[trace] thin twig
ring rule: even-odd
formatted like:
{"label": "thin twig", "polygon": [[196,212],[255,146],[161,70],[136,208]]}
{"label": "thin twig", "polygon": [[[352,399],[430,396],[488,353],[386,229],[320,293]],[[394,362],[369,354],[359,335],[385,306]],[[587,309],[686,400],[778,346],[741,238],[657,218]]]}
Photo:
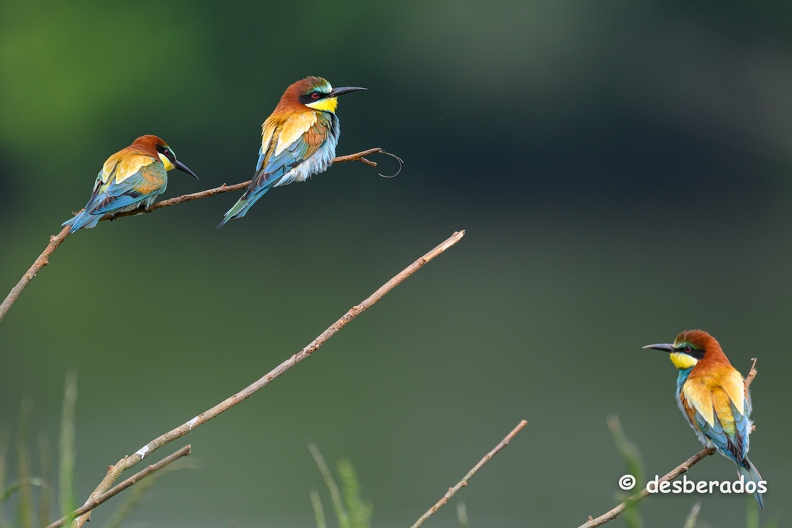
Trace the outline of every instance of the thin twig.
{"label": "thin twig", "polygon": [[467,486],[468,480],[495,455],[505,447],[527,424],[527,420],[522,420],[499,444],[479,461],[463,478],[463,479],[454,486],[433,506],[413,524],[411,528],[418,528],[440,508],[446,504],[450,498],[454,496],[456,492],[463,487]]}
{"label": "thin twig", "polygon": [[[195,428],[203,424],[246,399],[294,366],[311,355],[324,343],[348,323],[374,304],[399,284],[436,257],[455,244],[465,235],[463,230],[455,233],[445,241],[406,268],[391,279],[358,305],[354,306],[308,345],[249,386],[176,428],[152,440],[132,455],[126,456],[113,465],[108,467],[108,472],[101,482],[89,497],[89,503],[107,490],[123,471],[137,464],[145,457],[164,445],[185,435]],[[78,517],[73,524],[73,528],[81,527],[90,518],[88,514]]]}
{"label": "thin twig", "polygon": [[[87,513],[116,495],[152,474],[184,456],[191,454],[191,445],[187,445],[155,464],[151,465],[104,493],[90,500],[84,505],[73,513],[71,518],[75,518],[79,516]],[[59,528],[67,522],[68,518],[64,517],[47,526],[46,528]]]}
{"label": "thin twig", "polygon": [[[590,528],[602,525],[616,518],[630,505],[636,504],[651,494],[645,487],[644,489],[633,495],[611,510],[595,519],[589,517],[588,521],[578,528]],[[687,472],[690,468],[704,458],[715,453],[715,448],[705,448],[696,454],[659,479],[659,483],[672,480]]]}
{"label": "thin twig", "polygon": [[745,379],[745,388],[747,391],[756,376],[758,372],[755,366],[756,366],[757,358],[752,358],[752,366],[747,377]]}
{"label": "thin twig", "polygon": [[[748,394],[749,387],[758,373],[757,369],[755,368],[757,360],[757,358],[752,358],[752,366],[747,377],[746,377],[744,382],[746,395]],[[753,433],[756,429],[756,424],[752,422],[751,427],[749,434]]]}
{"label": "thin twig", "polygon": [[48,258],[69,235],[70,226],[65,226],[58,235],[50,236],[50,242],[42,253],[14,287],[0,305],[0,321],[5,315],[24,289],[32,280],[40,270],[44,266],[48,265]]}
{"label": "thin twig", "polygon": [[[42,253],[14,287],[0,305],[0,321],[1,321],[22,292],[42,268],[47,265],[50,256],[69,235],[70,226],[65,226],[58,235],[50,236],[50,242]],[[102,217],[102,221],[128,216],[140,215],[146,212],[220,194],[245,189],[250,184],[250,180],[230,186],[225,184],[217,188],[160,201],[153,204],[145,211],[139,209],[120,213],[113,215],[107,214]],[[381,153],[394,157],[402,163],[399,158],[379,148],[373,148],[364,151],[335,158],[334,163],[340,163],[352,161],[360,161],[368,165],[376,167],[376,163],[365,158],[365,156],[377,153]]]}

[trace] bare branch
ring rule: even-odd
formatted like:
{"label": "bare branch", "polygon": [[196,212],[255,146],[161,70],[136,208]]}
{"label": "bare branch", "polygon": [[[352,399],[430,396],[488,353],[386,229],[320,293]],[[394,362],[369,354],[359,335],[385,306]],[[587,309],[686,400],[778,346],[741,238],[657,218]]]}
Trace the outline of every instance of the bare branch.
{"label": "bare branch", "polygon": [[[590,528],[602,525],[610,521],[615,519],[630,505],[636,504],[651,494],[645,488],[633,495],[611,510],[596,519],[589,517],[588,521],[578,528]],[[715,448],[705,448],[678,466],[673,470],[659,479],[659,483],[672,480],[687,472],[690,468],[704,458],[715,453]]]}
{"label": "bare branch", "polygon": [[[85,505],[73,512],[72,519],[85,514],[136,483],[184,456],[191,454],[191,445],[187,445],[155,464],[151,465],[104,493],[88,501]],[[59,528],[67,522],[68,518],[64,517],[49,525],[45,528]]]}
{"label": "bare branch", "polygon": [[[758,373],[757,369],[755,367],[757,362],[757,358],[752,358],[752,366],[747,377],[746,377],[744,382],[745,386],[746,396],[748,393],[749,388]],[[756,424],[752,422],[751,429],[749,434],[754,432],[756,428]]]}
{"label": "bare branch", "polygon": [[756,366],[757,358],[752,358],[752,366],[747,377],[745,379],[745,388],[747,392],[751,384],[756,376],[758,372],[755,366]]}
{"label": "bare branch", "polygon": [[0,305],[0,321],[5,315],[24,289],[33,279],[43,266],[48,265],[48,258],[69,235],[69,226],[63,228],[59,234],[50,237],[50,242],[42,253],[14,287]]}
{"label": "bare branch", "polygon": [[[26,272],[0,305],[0,322],[22,292],[42,268],[48,264],[48,258],[69,235],[69,229],[66,225],[59,234],[50,237],[50,242],[28,271]],[[153,204],[145,211],[139,209],[120,213],[114,215],[108,214],[101,217],[102,221],[128,216],[134,216],[162,208],[238,190],[243,190],[250,184],[250,180],[230,186],[225,184],[217,188],[160,201]],[[365,156],[378,153],[388,155],[398,159],[401,168],[402,160],[396,156],[387,152],[380,148],[374,148],[354,154],[336,157],[333,163],[340,163],[352,161],[359,161],[376,168],[376,163],[365,158]]]}
{"label": "bare branch", "polygon": [[[301,361],[307,358],[348,323],[374,304],[399,284],[436,257],[461,240],[465,232],[460,231],[455,233],[445,241],[406,268],[387,282],[358,305],[354,306],[308,345],[249,386],[176,428],[152,440],[132,455],[126,456],[113,465],[108,467],[108,472],[89,498],[89,502],[101,496],[124,471],[140,462],[146,456],[168,443],[181,437],[244,400],[248,398]],[[76,528],[81,526],[89,519],[90,513],[76,518],[72,526]]]}
{"label": "bare branch", "polygon": [[433,506],[422,516],[416,522],[411,528],[418,528],[440,508],[446,504],[450,498],[454,496],[456,492],[463,487],[467,486],[468,480],[477,473],[479,469],[485,465],[489,460],[506,446],[527,424],[527,420],[522,420],[499,444],[479,461],[463,478],[463,479],[454,486]]}

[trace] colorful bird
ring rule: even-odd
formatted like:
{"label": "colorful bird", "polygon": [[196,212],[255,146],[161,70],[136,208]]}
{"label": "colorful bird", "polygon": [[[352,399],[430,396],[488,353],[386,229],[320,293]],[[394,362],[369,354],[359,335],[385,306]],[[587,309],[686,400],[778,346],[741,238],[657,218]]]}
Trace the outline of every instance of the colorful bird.
{"label": "colorful bird", "polygon": [[192,171],[176,159],[174,152],[161,138],[153,135],[145,135],[138,138],[129,146],[114,154],[107,159],[98,175],[90,198],[84,209],[73,218],[63,223],[62,226],[71,226],[70,234],[82,228],[94,228],[104,214],[113,214],[139,208],[147,209],[167,187],[167,171],[176,168],[198,179]]}
{"label": "colorful bird", "polygon": [[[679,371],[676,386],[676,397],[678,405],[701,442],[707,447],[714,447],[722,455],[736,463],[739,475],[743,476],[746,483],[754,481],[756,490],[766,488],[758,472],[747,456],[749,449],[749,439],[753,426],[750,417],[752,407],[749,391],[742,376],[730,363],[717,340],[703,330],[689,330],[679,334],[673,344],[655,344],[642,347],[668,352],[672,362]],[[763,507],[762,495],[758,490],[754,495],[760,506]]]}
{"label": "colorful bird", "polygon": [[306,181],[310,176],[326,171],[335,159],[335,150],[340,134],[339,118],[334,114],[338,104],[337,97],[344,94],[365,89],[358,87],[345,87],[333,89],[329,82],[322,78],[309,76],[289,86],[284,93],[275,109],[262,125],[262,143],[253,179],[243,196],[225,215],[218,228],[223,226],[231,219],[243,217],[254,203],[272,187],[284,185],[297,181]]}

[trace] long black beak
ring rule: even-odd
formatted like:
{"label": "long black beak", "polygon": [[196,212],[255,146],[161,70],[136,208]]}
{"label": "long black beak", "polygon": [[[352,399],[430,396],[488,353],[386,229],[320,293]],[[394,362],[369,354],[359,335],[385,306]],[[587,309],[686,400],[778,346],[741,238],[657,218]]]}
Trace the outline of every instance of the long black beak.
{"label": "long black beak", "polygon": [[669,353],[676,352],[676,349],[670,344],[655,344],[651,345],[648,345],[641,348],[648,349],[653,349],[667,352]]}
{"label": "long black beak", "polygon": [[336,97],[344,94],[349,93],[356,91],[367,90],[366,88],[358,87],[339,87],[341,88],[336,88],[331,91],[326,97]]}
{"label": "long black beak", "polygon": [[177,169],[190,175],[196,179],[199,179],[197,175],[185,165],[179,161],[176,161],[174,165],[176,169]]}

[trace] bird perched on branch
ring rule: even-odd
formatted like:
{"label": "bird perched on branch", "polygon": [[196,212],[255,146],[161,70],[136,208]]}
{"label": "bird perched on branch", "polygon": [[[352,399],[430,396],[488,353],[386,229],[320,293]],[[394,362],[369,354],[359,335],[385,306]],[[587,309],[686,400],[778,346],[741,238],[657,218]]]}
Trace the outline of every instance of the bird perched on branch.
{"label": "bird perched on branch", "polygon": [[333,88],[324,78],[309,76],[289,86],[284,93],[275,109],[262,125],[262,143],[253,179],[243,196],[225,215],[218,228],[226,224],[229,220],[243,217],[254,203],[272,187],[304,181],[313,175],[326,171],[335,159],[335,150],[340,134],[339,118],[334,114],[338,104],[337,97],[344,94],[365,89],[358,87]]}
{"label": "bird perched on branch", "polygon": [[176,159],[175,154],[165,141],[155,135],[145,135],[138,138],[129,146],[114,154],[107,159],[98,175],[90,198],[84,209],[73,218],[63,223],[62,226],[71,226],[70,234],[82,228],[94,228],[104,214],[114,214],[139,208],[148,209],[158,196],[166,190],[167,182],[167,172],[175,168],[199,179],[190,169]]}
{"label": "bird perched on branch", "polygon": [[707,447],[713,447],[722,455],[736,463],[739,476],[743,476],[747,491],[751,492],[747,484],[753,481],[754,496],[762,508],[763,504],[762,493],[766,487],[755,467],[748,458],[749,440],[753,427],[750,417],[752,406],[748,388],[742,376],[730,363],[717,340],[703,330],[689,330],[679,334],[673,344],[655,344],[642,347],[668,352],[672,362],[679,372],[676,384],[676,397],[678,405],[701,442]]}

